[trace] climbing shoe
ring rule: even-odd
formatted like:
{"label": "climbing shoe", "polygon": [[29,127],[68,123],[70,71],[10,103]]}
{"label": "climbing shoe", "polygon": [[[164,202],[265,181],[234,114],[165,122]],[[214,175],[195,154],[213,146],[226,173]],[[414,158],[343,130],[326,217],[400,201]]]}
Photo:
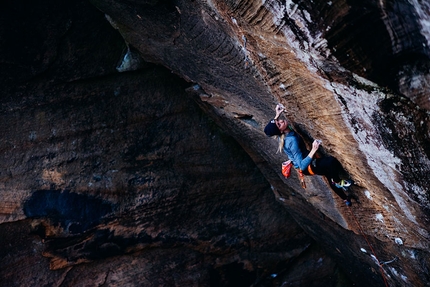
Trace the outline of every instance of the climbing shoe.
{"label": "climbing shoe", "polygon": [[351,187],[351,181],[347,180],[341,180],[340,182],[336,182],[332,180],[332,184],[336,186],[337,188],[341,188],[345,189],[349,187],[350,185]]}
{"label": "climbing shoe", "polygon": [[352,206],[351,197],[350,195],[347,195],[347,197],[344,201],[347,206],[350,207]]}
{"label": "climbing shoe", "polygon": [[341,180],[341,183],[342,187],[347,187],[351,186],[352,182],[348,180]]}

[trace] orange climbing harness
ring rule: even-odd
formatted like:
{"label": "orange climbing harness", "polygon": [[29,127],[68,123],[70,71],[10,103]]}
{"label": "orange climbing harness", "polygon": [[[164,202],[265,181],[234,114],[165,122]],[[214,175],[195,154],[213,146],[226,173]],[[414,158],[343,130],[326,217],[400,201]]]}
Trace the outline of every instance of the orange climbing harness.
{"label": "orange climbing harness", "polygon": [[356,223],[361,233],[368,245],[371,250],[372,254],[375,258],[380,268],[381,274],[382,277],[386,287],[389,287],[388,283],[386,279],[382,265],[378,258],[377,259],[376,254],[366,236],[359,222],[352,211],[351,207],[348,207],[348,208]]}
{"label": "orange climbing harness", "polygon": [[311,163],[310,166],[309,164],[307,169],[310,175],[315,175],[315,174],[312,169],[311,167]]}
{"label": "orange climbing harness", "polygon": [[[299,178],[302,188],[306,189],[304,188],[306,188],[305,177],[302,170],[301,169],[297,169],[299,176]],[[307,172],[308,170],[309,175],[313,176],[314,175],[316,174],[312,171],[311,165],[308,165]]]}

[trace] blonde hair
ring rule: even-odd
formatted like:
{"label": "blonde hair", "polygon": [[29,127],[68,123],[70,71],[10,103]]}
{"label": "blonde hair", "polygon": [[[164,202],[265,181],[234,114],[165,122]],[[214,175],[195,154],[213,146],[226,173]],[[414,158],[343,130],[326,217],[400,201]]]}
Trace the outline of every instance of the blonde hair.
{"label": "blonde hair", "polygon": [[[285,142],[286,133],[285,132],[278,136],[277,135],[278,141],[278,148],[276,153],[282,153],[283,151],[284,142]],[[290,131],[294,131],[294,128],[291,121],[284,115],[282,115],[279,117],[287,122],[287,129]]]}
{"label": "blonde hair", "polygon": [[285,135],[284,133],[279,136],[278,137],[278,148],[276,153],[280,152],[281,153],[282,153],[285,140]]}

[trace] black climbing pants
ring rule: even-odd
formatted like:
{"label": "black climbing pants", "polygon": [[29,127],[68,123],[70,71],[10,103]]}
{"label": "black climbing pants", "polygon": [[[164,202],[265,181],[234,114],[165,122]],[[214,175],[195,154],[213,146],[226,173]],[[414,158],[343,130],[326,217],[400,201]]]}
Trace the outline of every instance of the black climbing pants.
{"label": "black climbing pants", "polygon": [[[345,178],[346,173],[341,164],[337,159],[331,156],[326,157],[318,158],[312,160],[311,169],[314,174],[325,176],[329,183],[331,188],[336,194],[344,200],[347,199],[347,196],[342,188],[339,188],[332,184],[332,180],[335,182],[339,182],[343,179],[347,179]],[[309,171],[307,170],[302,172],[306,175],[310,175]]]}

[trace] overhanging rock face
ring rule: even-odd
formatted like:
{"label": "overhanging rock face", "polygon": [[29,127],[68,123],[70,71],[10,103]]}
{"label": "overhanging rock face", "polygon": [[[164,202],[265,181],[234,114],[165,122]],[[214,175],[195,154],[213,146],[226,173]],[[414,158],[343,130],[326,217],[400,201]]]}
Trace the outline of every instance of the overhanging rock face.
{"label": "overhanging rock face", "polygon": [[[401,240],[407,253],[428,249],[428,209],[429,131],[428,127],[429,91],[427,81],[429,73],[429,32],[424,24],[429,21],[427,4],[403,2],[397,4],[367,1],[366,3],[335,1],[317,4],[274,1],[198,2],[153,3],[130,8],[119,1],[95,1],[95,5],[105,12],[127,42],[141,52],[144,58],[161,64],[201,87],[200,99],[210,105],[206,107],[250,153],[257,162],[262,159],[272,163],[274,169],[278,167],[275,155],[269,155],[267,140],[260,136],[263,125],[273,114],[271,110],[277,101],[286,105],[290,120],[297,122],[310,137],[323,139],[325,150],[339,159],[359,184],[353,191],[360,200],[360,205],[353,210],[364,226],[365,233],[386,244],[387,254],[405,258],[395,242]],[[314,178],[307,191],[300,190],[294,182],[290,184],[311,203],[342,227],[359,233],[355,223],[336,198],[330,203],[330,192]],[[299,218],[305,217],[302,211],[290,206],[289,210]],[[283,185],[271,182],[282,196]],[[422,264],[415,260],[416,267]],[[150,26],[157,26],[154,32]],[[407,256],[405,260],[415,261]],[[396,276],[392,270],[393,281]],[[410,278],[415,275],[403,275]]]}
{"label": "overhanging rock face", "polygon": [[[6,23],[14,28],[0,30],[6,40],[27,30],[36,40],[30,44],[2,47],[2,141],[1,204],[3,244],[11,246],[0,255],[7,267],[0,274],[12,286],[36,284],[30,276],[16,277],[13,266],[24,259],[44,283],[156,286],[216,286],[241,283],[234,286],[282,286],[285,282],[302,286],[335,286],[344,280],[335,269],[339,267],[356,286],[425,286],[429,284],[429,163],[430,57],[429,4],[412,1],[389,3],[378,1],[330,1],[326,2],[298,1],[95,1],[60,5],[54,3],[38,8],[45,17],[38,20],[46,29],[37,29],[35,8],[15,13]],[[295,173],[286,181],[280,173],[280,164],[286,155],[276,154],[276,140],[266,137],[262,131],[277,102],[284,104],[288,117],[309,143],[315,138],[322,139],[321,153],[337,157],[357,184],[351,188],[354,199],[352,208],[347,208],[319,176],[306,178],[307,188],[302,189]],[[300,276],[298,270],[318,270],[314,275]],[[25,28],[35,24],[33,34]],[[18,235],[23,242],[13,242]]]}

